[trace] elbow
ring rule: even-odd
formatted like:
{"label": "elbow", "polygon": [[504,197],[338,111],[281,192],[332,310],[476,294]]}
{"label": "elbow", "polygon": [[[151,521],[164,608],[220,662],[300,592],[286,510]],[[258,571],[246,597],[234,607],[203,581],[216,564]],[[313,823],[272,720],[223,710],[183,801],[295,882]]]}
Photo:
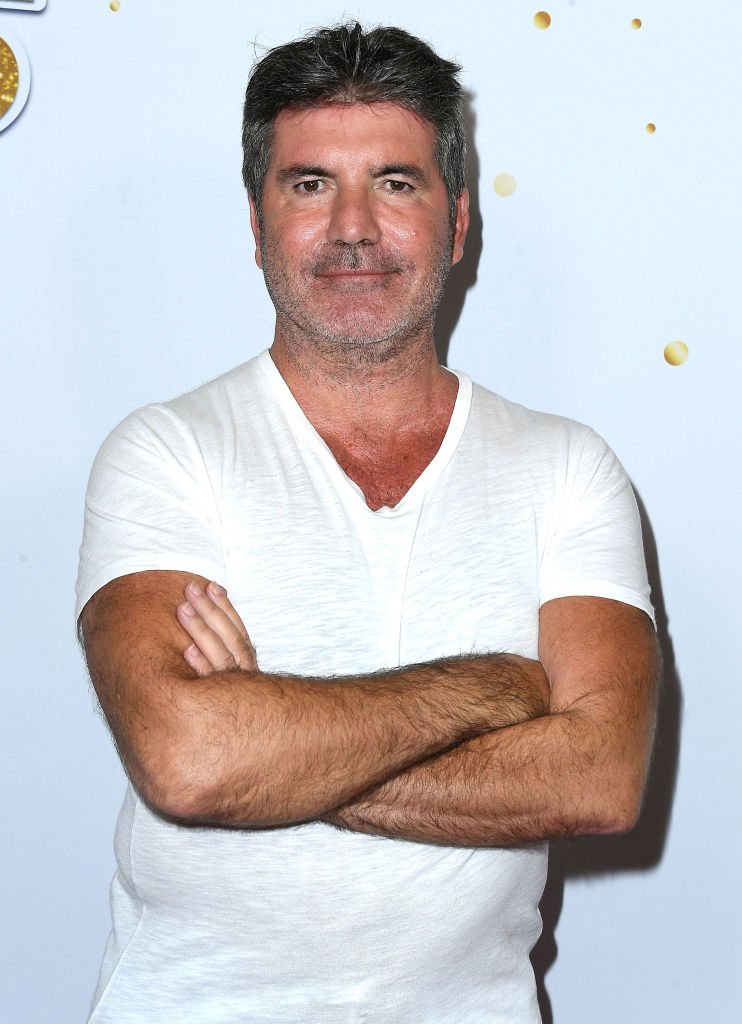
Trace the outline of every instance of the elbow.
{"label": "elbow", "polygon": [[621,835],[630,832],[638,822],[640,805],[634,807],[617,807],[608,813],[604,814],[600,822],[600,827],[596,829],[595,834],[606,835]]}
{"label": "elbow", "polygon": [[604,834],[625,834],[633,830],[638,823],[642,811],[648,773],[648,753],[635,751],[633,756],[621,758],[609,775],[605,777],[602,788],[606,796],[606,816]]}
{"label": "elbow", "polygon": [[552,803],[555,813],[551,820],[551,838],[575,838],[583,836],[616,835],[628,833],[636,826],[642,809],[643,779],[614,764],[610,769],[605,765],[602,770],[585,773],[581,786],[564,799]]}
{"label": "elbow", "polygon": [[571,814],[562,814],[551,828],[549,838],[562,839],[595,836],[621,835],[630,832],[636,825],[639,815],[638,809],[622,805],[597,802],[586,803]]}
{"label": "elbow", "polygon": [[132,784],[141,798],[151,810],[160,816],[181,824],[205,824],[216,819],[218,781],[213,767],[206,764],[201,752],[182,738],[177,741],[169,737],[163,737],[152,745],[147,753],[139,757],[129,756],[125,761],[125,766]]}
{"label": "elbow", "polygon": [[184,775],[177,756],[172,757],[161,750],[157,758],[141,761],[128,760],[125,765],[130,780],[138,795],[149,808],[159,816],[180,823],[188,823],[196,820],[204,804],[203,794]]}
{"label": "elbow", "polygon": [[607,743],[602,729],[592,734],[594,739],[581,762],[581,784],[572,792],[580,794],[571,804],[572,827],[570,835],[621,835],[632,831],[638,823],[641,814],[648,770],[649,750],[647,745],[635,742],[625,743]]}
{"label": "elbow", "polygon": [[139,792],[147,804],[159,815],[180,825],[226,827],[259,828],[288,823],[271,814],[264,798],[263,788],[254,781],[261,775],[242,762],[239,776],[227,771],[224,763],[223,752],[218,745],[183,740],[167,749],[149,765]]}
{"label": "elbow", "polygon": [[165,769],[150,775],[140,791],[140,795],[157,814],[179,824],[205,824],[212,818],[211,803],[207,789],[197,775],[183,771],[180,765],[175,761]]}
{"label": "elbow", "polygon": [[591,822],[584,834],[605,835],[619,835],[628,833],[635,827],[639,819],[642,806],[643,786],[639,786],[632,780],[624,780],[614,776],[596,787],[598,797],[591,810]]}

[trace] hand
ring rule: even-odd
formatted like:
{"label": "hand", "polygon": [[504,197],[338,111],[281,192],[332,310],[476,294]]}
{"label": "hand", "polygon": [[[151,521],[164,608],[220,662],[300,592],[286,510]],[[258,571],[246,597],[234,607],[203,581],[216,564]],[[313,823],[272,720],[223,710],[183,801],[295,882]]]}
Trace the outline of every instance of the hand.
{"label": "hand", "polygon": [[183,656],[188,665],[200,676],[206,676],[213,672],[234,670],[255,671],[257,667],[255,652],[243,622],[229,600],[226,591],[216,582],[210,582],[204,590],[196,581],[189,581],[184,592],[185,601],[178,606],[176,613],[178,622],[194,642],[185,649]]}

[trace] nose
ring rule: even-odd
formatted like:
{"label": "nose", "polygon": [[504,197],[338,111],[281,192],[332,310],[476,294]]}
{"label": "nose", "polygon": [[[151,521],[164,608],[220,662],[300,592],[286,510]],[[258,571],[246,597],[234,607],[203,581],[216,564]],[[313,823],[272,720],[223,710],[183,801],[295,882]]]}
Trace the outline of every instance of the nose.
{"label": "nose", "polygon": [[374,195],[364,188],[344,189],[340,188],[333,198],[328,234],[330,242],[350,244],[374,244],[380,241],[381,231],[374,207]]}

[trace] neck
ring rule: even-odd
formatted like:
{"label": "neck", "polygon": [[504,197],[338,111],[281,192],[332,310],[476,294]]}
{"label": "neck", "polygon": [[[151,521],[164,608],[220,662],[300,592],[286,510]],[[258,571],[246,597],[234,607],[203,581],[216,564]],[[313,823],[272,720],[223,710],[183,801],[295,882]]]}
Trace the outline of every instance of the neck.
{"label": "neck", "polygon": [[458,387],[455,377],[438,363],[431,330],[414,339],[408,337],[403,342],[389,341],[348,347],[292,343],[277,329],[271,351],[273,361],[309,420],[321,434],[329,433],[350,436],[357,428],[384,438],[418,429],[432,417],[449,419]]}

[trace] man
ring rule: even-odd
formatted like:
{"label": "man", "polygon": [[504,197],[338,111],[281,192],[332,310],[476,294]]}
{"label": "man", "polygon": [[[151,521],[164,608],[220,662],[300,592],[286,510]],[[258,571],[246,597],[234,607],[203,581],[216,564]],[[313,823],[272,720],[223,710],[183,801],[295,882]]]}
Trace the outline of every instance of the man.
{"label": "man", "polygon": [[637,514],[629,483],[611,451],[586,427],[514,406],[437,364],[432,325],[449,270],[461,258],[468,222],[458,69],[400,29],[362,31],[359,25],[332,28],[270,52],[255,68],[247,92],[243,141],[256,255],[277,313],[271,350],[186,396],[133,414],[104,443],[90,481],[77,604],[91,675],[131,783],[119,820],[111,931],[91,1022],[470,1022],[535,1022],[539,1017],[528,954],[540,932],[539,905],[550,837],[626,830],[638,814],[653,728],[656,654]]}

